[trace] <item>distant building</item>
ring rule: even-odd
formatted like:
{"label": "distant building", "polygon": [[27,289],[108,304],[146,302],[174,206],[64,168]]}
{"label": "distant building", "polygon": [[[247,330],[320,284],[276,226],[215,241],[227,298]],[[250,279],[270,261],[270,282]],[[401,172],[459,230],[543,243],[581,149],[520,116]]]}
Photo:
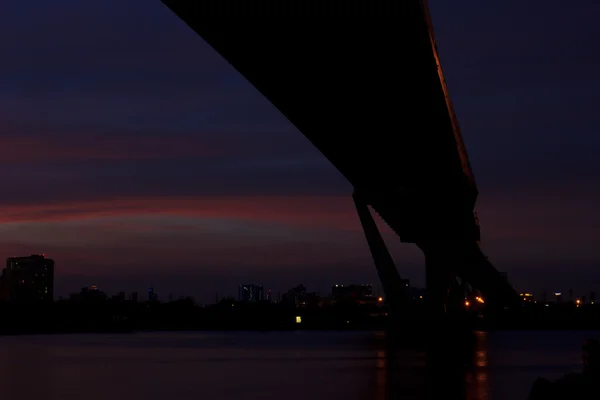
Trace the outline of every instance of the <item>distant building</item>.
{"label": "distant building", "polygon": [[556,303],[561,303],[562,295],[562,293],[560,292],[555,292],[554,295],[555,295]]}
{"label": "distant building", "polygon": [[238,300],[242,302],[258,302],[264,300],[264,291],[263,286],[251,284],[247,284],[239,286],[238,295]]}
{"label": "distant building", "polygon": [[138,292],[132,292],[131,295],[131,301],[137,303],[138,301]]}
{"label": "distant building", "polygon": [[112,297],[112,300],[119,302],[123,302],[126,300],[126,296],[125,292],[120,292],[118,293]]}
{"label": "distant building", "polygon": [[148,301],[150,302],[154,302],[158,301],[158,295],[155,293],[153,288],[149,288],[148,291]]}
{"label": "distant building", "polygon": [[332,299],[336,301],[345,300],[359,301],[359,300],[373,297],[373,288],[371,284],[353,284],[349,285],[337,284],[332,286]]}
{"label": "distant building", "polygon": [[415,300],[422,300],[422,299],[427,297],[427,290],[424,288],[412,287],[408,287],[408,291],[407,293],[409,298]]}
{"label": "distant building", "polygon": [[524,302],[535,302],[534,297],[532,293],[520,293],[520,296]]}
{"label": "distant building", "polygon": [[78,293],[71,293],[71,300],[74,301],[86,303],[101,303],[105,301],[107,296],[104,292],[98,289],[98,286],[92,285],[93,286],[81,288],[81,291]]}
{"label": "distant building", "polygon": [[53,301],[54,293],[54,260],[46,258],[44,254],[39,255],[32,255],[28,257],[13,257],[7,259],[6,267],[4,268],[0,277],[0,298],[5,301],[24,303],[39,302],[49,302]]}
{"label": "distant building", "polygon": [[285,303],[299,307],[303,307],[308,304],[310,295],[307,292],[306,287],[302,284],[300,284],[295,287],[291,289],[284,295],[284,299]]}

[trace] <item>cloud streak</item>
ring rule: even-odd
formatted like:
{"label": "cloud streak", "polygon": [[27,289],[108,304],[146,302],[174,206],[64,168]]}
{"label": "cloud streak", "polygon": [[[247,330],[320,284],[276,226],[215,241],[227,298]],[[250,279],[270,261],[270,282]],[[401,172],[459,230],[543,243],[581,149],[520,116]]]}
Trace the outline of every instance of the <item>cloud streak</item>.
{"label": "cloud streak", "polygon": [[[94,201],[42,203],[32,205],[2,204],[0,215],[0,238],[4,244],[0,250],[32,252],[45,251],[61,261],[61,274],[72,276],[82,273],[87,276],[109,276],[113,274],[131,274],[138,263],[153,274],[165,274],[167,269],[174,275],[183,277],[193,273],[216,279],[223,274],[248,274],[269,271],[280,277],[287,276],[286,268],[303,270],[324,267],[332,275],[364,269],[365,279],[373,273],[369,254],[350,196],[305,196],[239,197],[216,197],[106,198]],[[595,239],[599,234],[600,219],[594,213],[595,205],[576,195],[570,198],[514,193],[507,197],[483,198],[479,208],[483,229],[483,244],[486,251],[501,270],[507,270],[515,283],[528,282],[530,272],[544,266],[545,261],[550,259],[576,265],[585,265],[598,260]],[[398,239],[383,223],[378,221],[402,274],[422,283],[422,257],[414,246],[401,244]],[[577,217],[588,212],[593,218],[582,225]],[[577,243],[566,238],[578,236]]]}

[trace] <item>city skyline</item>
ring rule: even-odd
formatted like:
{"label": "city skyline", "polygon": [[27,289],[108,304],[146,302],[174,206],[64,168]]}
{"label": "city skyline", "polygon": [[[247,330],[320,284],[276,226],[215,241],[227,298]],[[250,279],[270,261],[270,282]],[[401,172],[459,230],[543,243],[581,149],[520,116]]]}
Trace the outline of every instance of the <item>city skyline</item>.
{"label": "city skyline", "polygon": [[[385,296],[380,282],[372,283],[349,281],[342,278],[322,287],[305,287],[303,283],[297,283],[287,288],[266,286],[256,281],[249,282],[229,287],[237,289],[237,296],[234,290],[229,290],[223,293],[215,292],[212,301],[200,301],[198,303],[211,304],[227,298],[240,300],[249,296],[241,293],[245,291],[260,291],[250,295],[249,299],[274,301],[291,292],[300,288],[306,293],[327,297],[335,297],[334,291],[338,290],[362,288],[368,287],[369,294],[376,297]],[[124,290],[123,288],[104,288],[94,284],[87,284],[79,288],[72,288],[67,292],[53,297],[53,288],[49,297],[58,300],[68,298],[78,293],[79,290],[97,290],[111,296],[126,294],[128,298],[134,295],[136,299],[141,295],[142,300],[147,294],[148,298],[153,297],[157,300],[170,301],[184,298],[203,299],[210,297],[209,293],[184,293],[162,292],[153,285],[139,290],[140,285],[135,289]],[[540,298],[553,298],[560,295],[569,302],[579,299],[595,300],[596,290],[591,287],[589,291],[577,292],[570,288],[559,287],[552,290],[526,290],[522,288],[516,288],[521,297],[526,296]],[[52,266],[51,281],[44,284],[54,287],[54,260],[50,259],[44,254],[34,254],[27,256],[11,257],[7,259],[7,267],[12,266],[14,261],[48,261]],[[412,286],[407,279],[406,285],[410,290],[425,291],[424,287]]]}
{"label": "city skyline", "polygon": [[[165,301],[166,297],[170,301],[184,298],[207,299],[207,293],[161,293],[154,285],[141,290],[106,288],[102,288],[95,284],[89,284],[75,290],[71,288],[67,295],[54,296],[54,261],[42,253],[25,256],[19,256],[9,257],[6,261],[6,267],[0,271],[0,300],[5,302],[38,301],[59,300],[72,297],[82,291],[97,291],[110,296],[124,296],[132,299],[145,298]],[[225,299],[231,299],[243,301],[276,301],[292,292],[301,292],[305,294],[336,298],[336,292],[356,291],[361,292],[366,290],[367,294],[384,300],[385,295],[381,283],[352,282],[341,278],[323,287],[307,287],[302,283],[297,283],[292,287],[270,287],[254,281],[237,285],[237,297],[234,290],[221,293],[215,292],[212,301],[199,301],[200,304],[213,304]],[[571,301],[589,299],[593,305],[596,298],[596,291],[593,287],[589,291],[579,292],[575,291],[571,288],[558,287],[553,290],[527,290],[523,288],[514,288],[519,292],[521,297],[525,296],[529,300],[537,299],[562,298]],[[422,299],[426,288],[410,285],[409,280],[405,280],[406,287],[410,287],[409,291],[420,294]],[[26,279],[28,285],[22,286]]]}
{"label": "city skyline", "polygon": [[[5,62],[0,67],[0,132],[4,195],[0,202],[0,253],[3,257],[44,252],[57,261],[56,295],[90,284],[112,288],[155,287],[159,293],[206,293],[208,300],[217,292],[235,291],[236,282],[255,281],[270,287],[291,287],[299,282],[311,287],[326,286],[342,275],[350,281],[379,283],[352,202],[350,185],[267,101],[159,1],[106,2],[93,4],[64,0],[52,3],[30,0],[0,6],[0,33],[15,39],[1,44]],[[600,149],[596,111],[600,83],[594,74],[600,60],[589,41],[600,33],[593,18],[600,6],[586,0],[566,9],[558,4],[508,2],[449,4],[431,0],[430,4],[445,73],[480,191],[478,210],[482,227],[482,247],[515,286],[539,292],[570,288],[583,293],[600,286],[600,259],[595,240],[600,234],[599,188],[600,167],[594,157]],[[423,286],[423,258],[415,247],[403,244],[386,227],[382,228],[401,275]]]}

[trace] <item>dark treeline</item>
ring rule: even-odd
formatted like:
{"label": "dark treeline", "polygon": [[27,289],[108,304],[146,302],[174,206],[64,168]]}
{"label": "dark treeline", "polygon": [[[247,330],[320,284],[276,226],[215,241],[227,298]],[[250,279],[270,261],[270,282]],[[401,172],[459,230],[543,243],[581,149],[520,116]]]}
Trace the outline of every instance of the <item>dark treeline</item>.
{"label": "dark treeline", "polygon": [[46,304],[0,304],[0,333],[6,334],[29,333],[104,332],[123,332],[143,330],[237,330],[324,329],[385,329],[386,317],[380,308],[348,303],[340,303],[333,306],[297,308],[292,304],[260,302],[252,303],[236,302],[230,299],[225,299],[214,305],[206,306],[197,306],[192,299],[182,299],[164,303],[152,302],[115,301],[110,300],[63,300]]}
{"label": "dark treeline", "polygon": [[525,304],[515,309],[507,310],[492,317],[487,315],[484,319],[486,326],[497,329],[516,330],[596,330],[600,329],[600,305],[596,304],[576,304],[575,302],[555,303],[539,303],[533,303]]}
{"label": "dark treeline", "polygon": [[[334,304],[309,304],[299,308],[294,303],[248,302],[237,302],[232,299],[224,299],[215,305],[199,306],[190,297],[168,302],[148,301],[142,302],[91,296],[87,298],[75,298],[48,303],[28,304],[0,303],[0,334],[91,332],[127,332],[147,330],[286,330],[309,329],[336,330],[345,329],[376,330],[389,328],[391,321],[386,306],[341,301]],[[578,305],[574,303],[554,304],[537,304],[529,303],[515,309],[492,314],[482,309],[476,311],[468,310],[454,315],[454,321],[480,329],[600,329],[600,306],[590,304]],[[401,314],[399,325],[401,329],[420,326],[426,329],[427,323],[424,301],[412,301]]]}

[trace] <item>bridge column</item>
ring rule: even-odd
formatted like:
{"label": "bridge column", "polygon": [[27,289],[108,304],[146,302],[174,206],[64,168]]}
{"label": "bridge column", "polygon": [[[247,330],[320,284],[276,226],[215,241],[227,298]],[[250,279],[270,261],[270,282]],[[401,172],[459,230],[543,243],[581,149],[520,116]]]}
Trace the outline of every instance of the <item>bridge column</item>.
{"label": "bridge column", "polygon": [[459,243],[453,243],[445,244],[433,243],[419,244],[418,245],[424,253],[426,266],[426,285],[428,313],[429,318],[435,320],[451,320],[464,316],[465,306],[465,283],[459,284],[457,278],[466,260],[461,255]]}
{"label": "bridge column", "polygon": [[451,280],[455,278],[447,264],[447,260],[441,255],[433,253],[425,253],[426,271],[426,302],[428,310],[428,317],[435,320],[440,320],[444,318],[448,310],[447,303],[449,299],[451,284]]}

